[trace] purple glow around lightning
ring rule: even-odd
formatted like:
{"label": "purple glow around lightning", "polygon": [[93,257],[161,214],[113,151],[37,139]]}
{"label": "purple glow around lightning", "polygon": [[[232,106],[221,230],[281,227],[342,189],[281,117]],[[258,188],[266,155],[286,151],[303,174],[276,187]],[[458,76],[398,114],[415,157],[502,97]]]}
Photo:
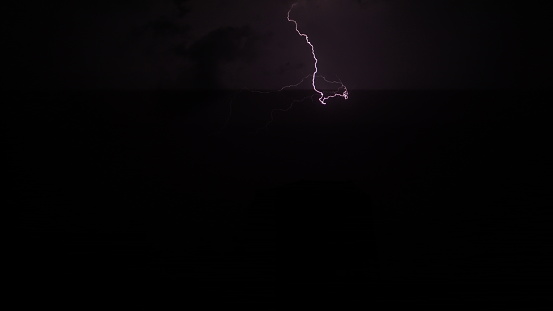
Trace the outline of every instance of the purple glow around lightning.
{"label": "purple glow around lightning", "polygon": [[[346,87],[343,83],[334,81],[330,81],[325,78],[321,76],[326,82],[334,83],[338,83],[341,85],[338,90],[343,89],[343,92],[339,93],[335,93],[331,95],[325,96],[323,92],[317,89],[316,84],[316,79],[318,71],[318,60],[315,53],[315,49],[313,45],[310,41],[308,36],[299,30],[297,21],[291,18],[290,19],[290,14],[293,9],[298,3],[294,3],[290,8],[287,15],[287,20],[294,23],[296,32],[301,36],[304,37],[307,43],[311,48],[312,55],[314,59],[314,71],[312,75],[312,86],[314,90],[320,95],[319,100],[320,104],[326,104],[326,100],[330,98],[337,97],[339,96],[345,98],[343,99],[348,99],[348,91]],[[291,86],[287,86],[283,88],[291,87]],[[292,85],[293,86],[297,85]]]}
{"label": "purple glow around lightning", "polygon": [[[318,73],[318,60],[316,56],[314,46],[310,41],[308,36],[300,31],[299,30],[297,21],[290,17],[291,12],[298,3],[293,3],[287,14],[287,21],[294,23],[296,32],[302,37],[304,37],[311,48],[312,55],[314,60],[314,72],[302,78],[301,81],[295,84],[287,85],[275,91],[248,90],[249,92],[265,94],[282,92],[287,89],[299,86],[310,77],[313,89],[319,96],[319,102],[324,105],[326,105],[326,100],[336,97],[343,97],[344,99],[348,99],[349,94],[346,86],[340,81],[332,81],[319,74]],[[331,95],[325,96],[323,92],[317,89],[316,84],[316,78],[321,78],[326,82],[330,84],[339,84],[338,91],[342,90],[342,92],[336,92]],[[313,101],[315,94],[299,99],[293,100],[287,108],[271,109],[270,119],[262,129],[267,129],[274,119],[274,113],[278,111],[285,112],[291,109],[295,103],[302,102],[310,97]],[[224,129],[229,123],[231,118],[234,99],[230,103],[230,108],[229,115],[223,127]]]}

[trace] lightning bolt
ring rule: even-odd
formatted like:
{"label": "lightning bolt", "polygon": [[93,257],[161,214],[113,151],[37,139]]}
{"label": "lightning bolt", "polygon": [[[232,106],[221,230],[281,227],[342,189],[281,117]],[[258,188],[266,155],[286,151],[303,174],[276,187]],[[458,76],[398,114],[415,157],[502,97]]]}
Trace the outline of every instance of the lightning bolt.
{"label": "lightning bolt", "polygon": [[[299,29],[298,22],[290,17],[291,12],[298,3],[292,4],[287,14],[287,20],[294,24],[297,34],[305,39],[307,44],[310,46],[313,59],[314,59],[314,72],[302,78],[301,81],[295,84],[287,85],[275,91],[270,91],[248,90],[248,92],[265,94],[282,92],[287,89],[299,86],[310,77],[313,90],[319,95],[318,99],[321,104],[326,105],[326,101],[331,98],[337,97],[341,97],[347,100],[349,96],[348,88],[343,84],[341,80],[336,81],[332,81],[319,74],[318,63],[319,61],[316,55],[314,46],[309,39],[308,35],[303,33]],[[325,95],[322,90],[317,89],[316,82],[317,78],[321,78],[326,82],[332,84],[339,84],[337,91],[330,95]],[[309,98],[313,100],[314,94],[298,100],[293,100],[287,108],[279,108],[271,110],[270,119],[266,125],[261,129],[267,129],[270,124],[274,121],[274,113],[278,111],[285,112],[290,110],[296,102],[297,103],[302,102]],[[232,114],[232,106],[234,99],[230,102],[229,115],[223,127],[224,129],[229,122]]]}
{"label": "lightning bolt", "polygon": [[290,17],[291,12],[298,3],[294,3],[290,8],[287,14],[287,21],[294,23],[296,32],[302,37],[304,37],[307,43],[311,48],[312,55],[314,60],[314,71],[312,75],[312,86],[315,92],[317,92],[320,96],[318,101],[322,104],[326,104],[326,100],[330,98],[338,97],[339,96],[345,98],[343,99],[348,99],[348,92],[347,88],[344,84],[340,82],[330,81],[323,77],[325,81],[333,83],[340,83],[341,85],[338,90],[343,90],[342,92],[338,92],[327,96],[325,96],[323,92],[317,89],[316,84],[316,79],[318,71],[318,59],[316,55],[314,46],[309,39],[308,35],[303,33],[299,29],[298,22]]}

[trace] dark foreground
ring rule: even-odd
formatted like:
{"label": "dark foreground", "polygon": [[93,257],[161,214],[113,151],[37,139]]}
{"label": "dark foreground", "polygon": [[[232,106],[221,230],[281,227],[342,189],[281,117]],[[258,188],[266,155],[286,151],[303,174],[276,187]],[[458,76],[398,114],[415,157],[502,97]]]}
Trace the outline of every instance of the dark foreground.
{"label": "dark foreground", "polygon": [[[429,92],[353,92],[349,101],[338,100],[325,106],[306,100],[287,112],[274,112],[274,122],[265,129],[272,108],[285,108],[292,98],[300,98],[310,93],[259,94],[159,92],[155,93],[95,92],[8,94],[3,116],[9,138],[4,142],[9,160],[10,207],[17,212],[16,229],[9,234],[15,245],[13,271],[17,275],[12,286],[25,303],[67,303],[75,298],[76,306],[107,302],[112,297],[123,303],[178,303],[183,308],[193,303],[248,304],[255,310],[286,309],[303,303],[309,306],[356,304],[378,310],[421,306],[438,310],[529,309],[529,304],[547,301],[552,293],[551,185],[551,95],[543,92],[481,91]],[[229,100],[235,100],[229,120]]]}

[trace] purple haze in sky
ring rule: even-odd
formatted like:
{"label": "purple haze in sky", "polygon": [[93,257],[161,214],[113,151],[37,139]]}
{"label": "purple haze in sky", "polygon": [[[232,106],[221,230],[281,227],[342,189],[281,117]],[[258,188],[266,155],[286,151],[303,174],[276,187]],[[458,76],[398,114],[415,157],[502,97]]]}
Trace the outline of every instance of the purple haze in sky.
{"label": "purple haze in sky", "polygon": [[[13,56],[9,61],[15,75],[8,80],[14,85],[34,89],[249,89],[276,90],[282,86],[282,81],[297,81],[313,72],[313,58],[306,54],[305,38],[301,34],[309,34],[309,41],[316,47],[318,66],[316,72],[335,81],[337,75],[350,89],[455,89],[532,87],[551,84],[549,53],[545,32],[548,18],[543,10],[532,2],[463,1],[347,0],[298,1],[293,11],[293,18],[300,23],[301,36],[290,36],[290,23],[285,18],[293,1],[223,0],[144,0],[126,4],[103,0],[94,2],[34,3],[14,3],[7,11],[12,12],[5,23],[11,31],[8,38]],[[316,89],[326,88],[322,79]]]}

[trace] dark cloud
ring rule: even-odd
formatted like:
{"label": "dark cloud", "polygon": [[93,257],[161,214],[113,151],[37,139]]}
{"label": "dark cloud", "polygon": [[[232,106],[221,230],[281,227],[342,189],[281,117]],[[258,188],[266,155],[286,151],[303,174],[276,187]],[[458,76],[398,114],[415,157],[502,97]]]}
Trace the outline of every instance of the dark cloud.
{"label": "dark cloud", "polygon": [[151,31],[155,37],[161,37],[177,35],[182,33],[183,29],[176,23],[170,20],[166,19],[159,19],[154,21],[149,22],[145,27],[147,31]]}
{"label": "dark cloud", "polygon": [[220,28],[211,32],[202,38],[192,44],[187,48],[177,48],[177,53],[189,60],[193,62],[192,75],[188,77],[192,78],[191,85],[195,88],[206,88],[208,89],[221,87],[221,82],[218,78],[223,64],[237,61],[248,62],[254,59],[257,54],[257,45],[263,38],[257,34],[249,26],[237,27],[228,27]]}
{"label": "dark cloud", "polygon": [[156,37],[170,37],[178,35],[183,35],[190,27],[190,25],[182,22],[184,17],[191,11],[186,4],[191,0],[172,0],[173,3],[177,11],[176,15],[171,14],[169,17],[165,15],[158,18],[154,20],[147,22],[142,29],[142,32],[150,32]]}
{"label": "dark cloud", "polygon": [[295,63],[287,62],[278,67],[278,73],[281,74],[291,71],[295,71],[300,70],[305,67],[306,64],[302,62],[300,63]]}
{"label": "dark cloud", "polygon": [[369,0],[355,0],[355,2],[361,5],[362,6],[368,5],[367,4],[371,1]]}
{"label": "dark cloud", "polygon": [[176,6],[179,12],[179,17],[183,17],[185,15],[189,12],[189,8],[185,5],[191,0],[173,0],[173,2]]}

